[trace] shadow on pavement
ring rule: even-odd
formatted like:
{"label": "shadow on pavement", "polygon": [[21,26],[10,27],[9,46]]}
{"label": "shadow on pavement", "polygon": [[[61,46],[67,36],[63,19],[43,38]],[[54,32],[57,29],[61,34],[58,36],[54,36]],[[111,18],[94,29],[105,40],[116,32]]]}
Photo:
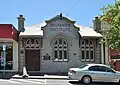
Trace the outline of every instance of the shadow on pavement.
{"label": "shadow on pavement", "polygon": [[[119,83],[115,83],[111,82],[107,83],[105,82],[93,82],[91,83],[86,85],[120,85]],[[85,85],[87,84],[83,84],[83,83],[79,81],[80,82],[76,81],[70,81],[68,82],[74,85]]]}

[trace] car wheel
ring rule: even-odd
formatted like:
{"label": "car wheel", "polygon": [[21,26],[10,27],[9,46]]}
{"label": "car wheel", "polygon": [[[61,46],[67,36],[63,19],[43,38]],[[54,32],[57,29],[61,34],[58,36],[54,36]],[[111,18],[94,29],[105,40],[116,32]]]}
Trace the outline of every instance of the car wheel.
{"label": "car wheel", "polygon": [[89,76],[85,76],[82,78],[82,82],[85,84],[88,84],[92,82],[92,78]]}

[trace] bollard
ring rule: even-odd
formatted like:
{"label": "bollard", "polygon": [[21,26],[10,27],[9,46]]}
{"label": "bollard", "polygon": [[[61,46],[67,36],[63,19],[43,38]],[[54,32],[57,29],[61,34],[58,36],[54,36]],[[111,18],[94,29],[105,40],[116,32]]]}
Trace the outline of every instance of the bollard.
{"label": "bollard", "polygon": [[22,77],[25,78],[29,76],[27,72],[25,65],[23,68],[23,73]]}

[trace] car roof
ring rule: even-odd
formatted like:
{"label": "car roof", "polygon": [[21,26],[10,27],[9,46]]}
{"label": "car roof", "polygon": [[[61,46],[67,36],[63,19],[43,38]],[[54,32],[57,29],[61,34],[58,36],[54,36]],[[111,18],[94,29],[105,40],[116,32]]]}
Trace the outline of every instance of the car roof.
{"label": "car roof", "polygon": [[97,66],[95,65],[100,66],[108,66],[104,64],[86,64],[89,66]]}

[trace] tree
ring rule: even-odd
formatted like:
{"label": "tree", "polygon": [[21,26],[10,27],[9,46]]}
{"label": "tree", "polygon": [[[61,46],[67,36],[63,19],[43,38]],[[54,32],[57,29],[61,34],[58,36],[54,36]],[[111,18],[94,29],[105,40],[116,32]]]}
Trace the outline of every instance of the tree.
{"label": "tree", "polygon": [[102,22],[106,22],[110,25],[110,29],[109,27],[106,31],[105,29],[105,35],[103,36],[104,40],[104,44],[105,42],[109,48],[116,49],[120,49],[120,0],[115,0],[115,3],[114,4],[108,5],[105,7],[104,7],[101,9],[103,14],[100,16],[101,23]]}

